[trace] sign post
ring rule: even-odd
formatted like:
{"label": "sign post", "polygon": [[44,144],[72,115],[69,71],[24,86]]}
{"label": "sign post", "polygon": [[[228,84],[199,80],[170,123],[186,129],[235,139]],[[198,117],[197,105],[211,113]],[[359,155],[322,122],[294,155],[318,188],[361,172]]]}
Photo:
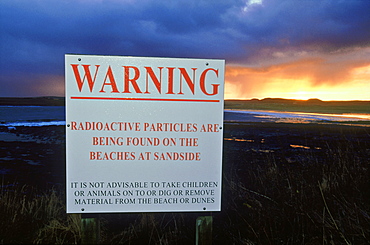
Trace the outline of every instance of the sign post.
{"label": "sign post", "polygon": [[225,60],[158,58],[80,55],[65,55],[66,84],[66,133],[67,179],[67,213],[111,213],[134,212],[176,212],[221,211],[223,119],[224,70]]}
{"label": "sign post", "polygon": [[198,245],[211,245],[212,243],[212,227],[213,217],[211,216],[200,216],[202,217],[198,217],[196,221],[196,240],[195,244]]}

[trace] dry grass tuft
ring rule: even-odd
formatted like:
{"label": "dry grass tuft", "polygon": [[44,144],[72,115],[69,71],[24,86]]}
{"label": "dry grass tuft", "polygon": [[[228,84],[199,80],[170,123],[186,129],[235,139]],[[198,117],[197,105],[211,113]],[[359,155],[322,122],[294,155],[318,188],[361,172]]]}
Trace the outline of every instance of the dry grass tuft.
{"label": "dry grass tuft", "polygon": [[12,188],[3,189],[0,194],[0,209],[1,216],[0,231],[1,243],[25,243],[48,244],[75,244],[79,242],[80,236],[80,220],[73,216],[67,216],[65,209],[65,205],[63,197],[54,189],[41,193],[31,187],[24,185],[19,187],[15,184]]}

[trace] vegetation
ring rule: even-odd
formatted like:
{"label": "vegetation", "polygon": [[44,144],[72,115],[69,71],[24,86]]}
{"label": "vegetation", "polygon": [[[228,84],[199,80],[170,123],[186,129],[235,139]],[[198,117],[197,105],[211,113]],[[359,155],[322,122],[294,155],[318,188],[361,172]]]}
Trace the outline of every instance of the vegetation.
{"label": "vegetation", "polygon": [[[253,157],[250,156],[251,151],[239,151],[232,155],[231,168],[226,168],[225,181],[226,188],[231,191],[225,192],[224,199],[228,204],[223,205],[230,207],[223,220],[233,220],[224,229],[230,231],[240,231],[231,233],[235,244],[368,244],[370,240],[370,212],[369,165],[370,153],[368,147],[358,142],[343,141],[339,140],[335,143],[323,140],[313,143],[306,139],[306,146],[296,145],[294,149],[252,149]],[[246,163],[248,167],[241,168],[240,164],[244,159],[252,159]]]}
{"label": "vegetation", "polygon": [[39,190],[36,190],[30,186],[25,185],[21,186],[14,185],[13,187],[2,188],[0,196],[1,223],[0,224],[0,244],[6,244],[10,243],[19,244],[27,244],[31,243],[40,244],[74,244],[78,242],[81,236],[80,221],[77,216],[67,216],[65,210],[65,203],[62,195],[54,189],[48,191],[43,193]]}

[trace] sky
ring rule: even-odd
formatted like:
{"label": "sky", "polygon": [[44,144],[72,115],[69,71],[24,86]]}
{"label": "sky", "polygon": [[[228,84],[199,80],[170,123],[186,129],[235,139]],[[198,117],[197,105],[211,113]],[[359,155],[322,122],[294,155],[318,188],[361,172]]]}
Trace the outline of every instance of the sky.
{"label": "sky", "polygon": [[106,55],[218,59],[226,60],[225,77],[225,99],[279,98],[298,99],[317,98],[323,100],[370,100],[370,0],[173,0],[1,0],[0,8],[0,97],[57,96],[64,96],[64,55],[68,53]]}

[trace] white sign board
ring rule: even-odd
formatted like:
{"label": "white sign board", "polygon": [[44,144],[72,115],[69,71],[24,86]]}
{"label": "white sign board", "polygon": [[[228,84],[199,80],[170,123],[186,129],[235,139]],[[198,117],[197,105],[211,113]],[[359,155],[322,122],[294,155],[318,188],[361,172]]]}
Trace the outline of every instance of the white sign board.
{"label": "white sign board", "polygon": [[65,55],[66,99],[67,213],[157,212],[210,211],[221,211],[222,154],[223,127],[224,60],[157,58],[80,55]]}

